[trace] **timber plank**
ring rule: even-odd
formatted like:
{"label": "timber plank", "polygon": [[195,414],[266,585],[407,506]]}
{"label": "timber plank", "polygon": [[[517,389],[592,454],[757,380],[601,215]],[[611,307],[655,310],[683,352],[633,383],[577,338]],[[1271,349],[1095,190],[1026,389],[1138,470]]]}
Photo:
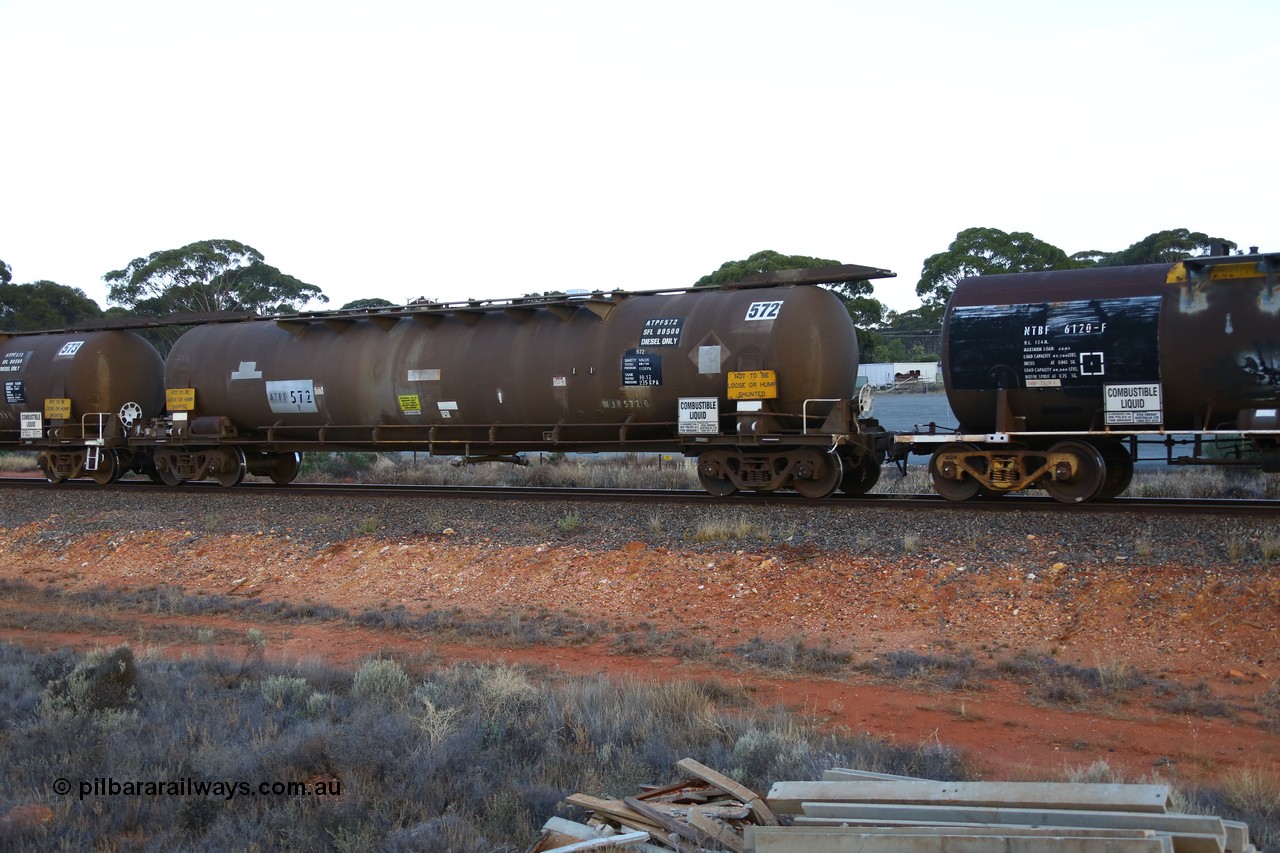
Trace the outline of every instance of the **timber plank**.
{"label": "timber plank", "polygon": [[1008,808],[992,806],[984,807],[913,805],[826,802],[804,804],[803,813],[807,817],[898,822],[957,822],[1002,825],[1021,825],[1131,829],[1147,829],[1172,836],[1175,853],[1225,853],[1226,832],[1222,820],[1214,816],[1171,813],[1156,814],[1127,812]]}
{"label": "timber plank", "polygon": [[650,805],[634,798],[625,798],[626,805],[663,827],[665,831],[690,841],[697,847],[702,847],[706,839],[705,834],[689,824],[666,815],[655,809]]}
{"label": "timber plank", "polygon": [[823,772],[822,781],[870,781],[874,780],[889,781],[929,781],[919,777],[905,776],[872,771],[841,768],[831,768]]}
{"label": "timber plank", "polygon": [[1168,840],[1156,837],[1124,838],[1103,838],[1040,836],[1006,836],[997,831],[989,835],[884,835],[847,829],[828,832],[816,827],[746,827],[747,853],[990,853],[995,850],[1004,853],[1165,853]]}
{"label": "timber plank", "polygon": [[802,802],[850,802],[900,804],[944,804],[960,806],[979,806],[996,803],[1006,807],[1066,810],[1098,810],[1153,813],[1165,812],[1169,799],[1168,785],[1137,785],[1102,783],[1073,783],[1035,782],[1031,783],[903,781],[785,781],[774,783],[766,802],[775,813],[798,814]]}
{"label": "timber plank", "polygon": [[732,827],[717,820],[705,816],[698,811],[690,811],[689,816],[689,823],[703,833],[717,845],[735,853],[744,853],[744,844],[742,838]]}
{"label": "timber plank", "polygon": [[734,802],[699,804],[675,804],[659,802],[650,802],[638,797],[637,800],[644,803],[655,810],[670,817],[685,819],[695,812],[704,816],[723,819],[744,820],[752,813],[747,805]]}
{"label": "timber plank", "polygon": [[[576,841],[582,841],[608,837],[602,832],[615,832],[598,826],[592,826],[553,816],[544,823],[542,833],[545,839],[560,838],[559,846]],[[660,848],[649,843],[640,843],[632,846],[631,850],[647,853],[670,853],[670,848],[665,846]],[[524,853],[547,853],[548,848],[554,848],[556,844],[547,844],[541,839]]]}
{"label": "timber plank", "polygon": [[611,847],[632,847],[640,845],[647,841],[650,837],[647,832],[638,831],[633,833],[629,833],[574,842],[566,845],[545,851],[545,853],[581,853],[581,851],[599,850]]}
{"label": "timber plank", "polygon": [[1229,853],[1243,853],[1251,846],[1247,824],[1242,822],[1224,820],[1223,824],[1226,831],[1226,848]]}
{"label": "timber plank", "polygon": [[751,807],[759,823],[763,825],[778,825],[779,821],[774,813],[764,801],[754,792],[726,776],[689,757],[676,762],[676,767],[717,787]]}
{"label": "timber plank", "polygon": [[663,836],[667,831],[663,825],[648,818],[626,805],[624,801],[598,798],[580,793],[576,793],[565,798],[565,802],[586,809],[637,830],[652,831]]}
{"label": "timber plank", "polygon": [[1159,840],[1163,853],[1175,853],[1172,838],[1168,835],[1145,830],[1132,830],[1092,828],[969,824],[916,824],[906,823],[890,826],[883,823],[862,824],[827,818],[812,818],[798,817],[795,825],[810,828],[825,828],[831,830],[871,833],[878,836],[921,835],[937,833],[950,836],[1016,837],[1034,837],[1089,838],[1121,840],[1153,838]]}

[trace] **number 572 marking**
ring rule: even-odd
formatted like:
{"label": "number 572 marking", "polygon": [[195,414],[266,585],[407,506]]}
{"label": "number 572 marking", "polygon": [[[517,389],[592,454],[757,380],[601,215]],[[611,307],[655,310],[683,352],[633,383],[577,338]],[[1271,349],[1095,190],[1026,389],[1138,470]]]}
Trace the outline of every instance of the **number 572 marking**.
{"label": "number 572 marking", "polygon": [[770,302],[755,302],[750,305],[745,317],[746,321],[759,320],[771,320],[776,318],[783,303],[780,301],[774,301]]}

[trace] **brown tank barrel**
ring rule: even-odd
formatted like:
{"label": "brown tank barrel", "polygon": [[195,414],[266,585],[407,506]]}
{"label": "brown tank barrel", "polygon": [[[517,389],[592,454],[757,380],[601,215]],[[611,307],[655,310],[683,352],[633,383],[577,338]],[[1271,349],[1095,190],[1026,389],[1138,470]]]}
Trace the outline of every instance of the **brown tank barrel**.
{"label": "brown tank barrel", "polygon": [[960,281],[948,307],[943,330],[943,371],[948,400],[964,431],[1200,430],[1246,426],[1262,412],[1280,407],[1280,254],[1191,259],[1181,263],[985,276]]}
{"label": "brown tank barrel", "polygon": [[[767,409],[798,413],[808,398],[849,398],[854,394],[857,366],[856,336],[848,314],[834,294],[811,285],[617,296],[613,299],[569,299],[546,305],[521,300],[508,305],[429,311],[403,316],[294,318],[196,327],[177,340],[167,362],[166,387],[196,389],[193,416],[228,417],[242,434],[255,434],[274,424],[295,437],[314,440],[315,428],[336,425],[505,425],[504,436],[541,441],[547,428],[558,423],[600,425],[600,441],[617,438],[620,423],[636,425],[631,437],[674,438],[679,396],[719,397],[721,413],[734,411],[727,400],[728,371],[775,370],[778,394]],[[645,431],[645,425],[666,422],[668,426]]]}
{"label": "brown tank barrel", "polygon": [[112,330],[72,333],[5,336],[0,343],[0,377],[3,381],[4,397],[0,404],[0,430],[17,430],[21,412],[43,412],[46,400],[70,400],[70,412],[64,420],[78,421],[84,414],[103,413],[118,415],[127,404],[132,404],[129,417],[156,418],[163,412],[163,360],[151,344],[133,332]]}

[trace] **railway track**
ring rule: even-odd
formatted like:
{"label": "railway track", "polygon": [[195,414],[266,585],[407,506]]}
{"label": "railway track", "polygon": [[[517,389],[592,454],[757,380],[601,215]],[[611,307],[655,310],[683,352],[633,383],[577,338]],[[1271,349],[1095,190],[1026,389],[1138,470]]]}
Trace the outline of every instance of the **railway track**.
{"label": "railway track", "polygon": [[[1255,517],[1280,517],[1280,499],[1168,498],[1121,497],[1107,502],[1092,502],[1076,506],[1066,505],[1046,496],[1014,494],[992,499],[954,503],[933,494],[872,494],[853,497],[833,496],[819,502],[791,493],[743,493],[720,498],[698,490],[617,489],[553,487],[472,486],[330,483],[296,483],[281,487],[267,482],[248,482],[236,487],[236,493],[262,495],[431,498],[498,500],[650,503],[669,502],[707,506],[839,506],[851,508],[899,509],[912,512],[937,511],[990,512],[1028,511],[1050,513],[1121,513]],[[231,494],[213,482],[191,482],[178,487],[165,487],[142,479],[124,480],[104,487],[87,480],[66,481],[53,487],[41,477],[0,477],[0,488],[113,492],[198,493]]]}

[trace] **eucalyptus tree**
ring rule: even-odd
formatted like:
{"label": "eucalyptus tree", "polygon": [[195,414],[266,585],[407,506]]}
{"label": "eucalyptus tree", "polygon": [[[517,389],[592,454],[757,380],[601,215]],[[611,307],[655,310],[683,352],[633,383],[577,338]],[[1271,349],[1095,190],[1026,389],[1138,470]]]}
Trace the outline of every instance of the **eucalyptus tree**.
{"label": "eucalyptus tree", "polygon": [[44,280],[23,284],[13,284],[6,277],[0,285],[0,329],[7,332],[44,330],[66,328],[83,321],[103,317],[103,312],[100,306],[79,289]]}
{"label": "eucalyptus tree", "polygon": [[136,258],[123,268],[106,273],[102,278],[109,284],[108,301],[138,314],[159,317],[184,313],[249,312],[264,315],[296,312],[311,301],[328,302],[318,286],[304,282],[266,263],[262,253],[250,246],[231,240],[205,240],[174,249],[157,251],[144,258]]}

